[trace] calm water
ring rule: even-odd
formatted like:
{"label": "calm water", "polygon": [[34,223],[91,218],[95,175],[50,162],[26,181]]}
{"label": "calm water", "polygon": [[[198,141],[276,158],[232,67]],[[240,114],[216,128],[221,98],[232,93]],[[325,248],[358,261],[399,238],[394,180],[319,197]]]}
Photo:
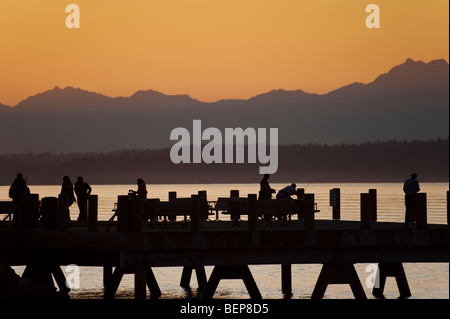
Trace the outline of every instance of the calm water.
{"label": "calm water", "polygon": [[[315,184],[305,185],[297,184],[297,187],[304,187],[306,193],[314,193],[319,211],[316,215],[316,219],[331,219],[331,208],[329,204],[329,190],[336,187],[341,188],[341,220],[359,220],[360,206],[360,193],[367,192],[369,188],[376,188],[378,199],[378,221],[404,221],[404,198],[401,184]],[[431,299],[449,299],[449,265],[445,263],[436,264],[410,263],[404,265],[412,293],[412,298]],[[176,191],[178,197],[188,197],[200,190],[207,190],[209,200],[215,200],[219,197],[228,197],[230,189],[238,189],[241,196],[259,192],[259,184],[206,184],[186,185],[147,185],[150,198],[159,198],[167,201],[169,191]],[[279,265],[252,265],[250,268],[264,298],[273,299],[283,298],[281,290],[281,271]],[[449,185],[444,183],[421,183],[421,190],[427,193],[428,223],[446,224],[446,195]],[[310,298],[322,265],[292,265],[293,283],[293,299]],[[71,298],[101,298],[103,293],[102,269],[95,267],[80,267],[80,288],[71,290]],[[161,298],[172,299],[180,299],[189,297],[186,291],[179,287],[182,267],[162,267],[153,269],[163,294]],[[99,195],[99,220],[108,220],[112,215],[117,196],[127,194],[129,189],[136,189],[136,185],[92,185],[94,194]],[[238,280],[225,280],[221,281],[214,297],[225,299],[245,299],[249,298],[243,282]],[[324,298],[341,299],[354,298],[348,285],[329,285]],[[118,291],[118,298],[133,298],[134,276],[125,274]],[[31,192],[40,194],[40,198],[57,196],[61,186],[39,186],[29,185]],[[397,298],[398,294],[395,279],[388,277],[385,292],[386,298]],[[366,264],[354,265],[364,286],[365,280],[370,273],[366,273]],[[7,200],[8,187],[0,185],[0,200]],[[78,208],[74,205],[70,208],[72,220],[78,217]],[[286,184],[270,184],[278,191]],[[367,297],[372,298],[371,289],[365,287]],[[21,274],[24,267],[15,267],[16,273]],[[207,276],[212,272],[212,267],[206,267]],[[194,273],[192,285],[196,289]],[[195,297],[196,293],[194,288],[191,296]],[[229,218],[221,215],[221,219]]]}

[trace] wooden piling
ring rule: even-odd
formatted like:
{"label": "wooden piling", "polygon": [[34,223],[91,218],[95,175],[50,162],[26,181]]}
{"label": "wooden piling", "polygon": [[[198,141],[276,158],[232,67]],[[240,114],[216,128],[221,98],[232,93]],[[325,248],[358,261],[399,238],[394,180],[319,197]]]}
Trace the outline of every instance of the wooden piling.
{"label": "wooden piling", "polygon": [[199,199],[199,195],[191,195],[191,231],[200,231],[200,218]]}
{"label": "wooden piling", "polygon": [[35,229],[39,211],[39,194],[21,194],[19,200],[19,205],[17,215],[13,217],[18,219],[14,221],[15,225],[20,229]]}
{"label": "wooden piling", "polygon": [[91,232],[95,232],[97,231],[98,211],[98,195],[89,195],[88,202],[88,231]]}
{"label": "wooden piling", "polygon": [[230,190],[230,197],[239,197],[239,190]]}
{"label": "wooden piling", "polygon": [[375,189],[369,189],[369,201],[370,217],[370,221],[372,222],[376,222],[377,220],[377,190]]}
{"label": "wooden piling", "polygon": [[248,225],[249,231],[256,231],[257,229],[257,218],[258,220],[257,211],[257,195],[255,194],[249,194],[248,197]]}
{"label": "wooden piling", "polygon": [[134,232],[140,232],[142,229],[142,211],[143,211],[141,198],[137,197],[131,197],[133,198],[129,199],[130,203],[130,224],[129,231]]}
{"label": "wooden piling", "polygon": [[[228,210],[230,213],[230,219],[236,222],[239,221],[240,217],[237,207],[236,203],[232,202],[229,202],[228,205]],[[239,198],[239,190],[230,190],[230,197],[233,198]]]}
{"label": "wooden piling", "polygon": [[117,228],[118,232],[128,232],[130,227],[130,217],[129,219],[130,209],[129,198],[128,196],[120,195],[119,197],[118,195],[117,210]]}
{"label": "wooden piling", "polygon": [[290,297],[292,294],[292,268],[291,264],[282,264],[281,267],[281,275],[282,293],[283,293],[285,297]]}
{"label": "wooden piling", "polygon": [[19,201],[17,215],[13,217],[13,221],[16,227],[20,229],[26,229],[26,222],[28,217],[29,205],[29,197],[27,194],[21,193],[19,196]]}
{"label": "wooden piling", "polygon": [[297,198],[299,201],[295,204],[297,205],[296,208],[298,211],[297,219],[299,220],[303,220],[305,218],[303,217],[304,211],[304,199],[305,189],[303,188],[297,188]]}
{"label": "wooden piling", "polygon": [[449,191],[447,191],[447,223],[449,226],[449,205],[450,207],[449,203],[450,205],[449,196]]}
{"label": "wooden piling", "polygon": [[58,197],[57,225],[57,229],[60,230],[67,230],[69,218],[69,214],[68,199],[66,195],[60,194]]}
{"label": "wooden piling", "polygon": [[340,220],[341,216],[341,203],[340,188],[334,188],[330,190],[330,204],[332,207],[332,219],[335,220]]}
{"label": "wooden piling", "polygon": [[422,229],[426,228],[427,224],[427,194],[425,193],[417,193],[415,197],[415,207],[416,219],[417,227],[421,229]]}
{"label": "wooden piling", "polygon": [[176,191],[172,191],[168,193],[168,197],[169,201],[173,200],[177,198],[177,193]]}
{"label": "wooden piling", "polygon": [[199,204],[200,206],[200,212],[201,220],[203,221],[208,219],[209,207],[208,208],[207,195],[207,191],[205,190],[200,190],[202,191],[198,191],[198,194],[200,202]]}
{"label": "wooden piling", "polygon": [[[168,193],[168,196],[169,202],[177,199],[177,193],[176,191],[172,191]],[[167,216],[169,217],[164,216],[164,222],[166,222],[166,218],[170,221],[176,221],[176,216]]]}
{"label": "wooden piling", "polygon": [[135,299],[140,300],[146,299],[146,269],[143,267],[138,267],[135,271]]}
{"label": "wooden piling", "polygon": [[304,197],[304,226],[306,230],[313,230],[314,228],[314,224],[315,218],[314,213],[315,215],[315,195],[313,194],[305,194]]}
{"label": "wooden piling", "polygon": [[368,193],[361,193],[360,198],[360,209],[361,225],[361,229],[370,229],[371,224],[370,223],[371,212],[370,211],[370,198]]}

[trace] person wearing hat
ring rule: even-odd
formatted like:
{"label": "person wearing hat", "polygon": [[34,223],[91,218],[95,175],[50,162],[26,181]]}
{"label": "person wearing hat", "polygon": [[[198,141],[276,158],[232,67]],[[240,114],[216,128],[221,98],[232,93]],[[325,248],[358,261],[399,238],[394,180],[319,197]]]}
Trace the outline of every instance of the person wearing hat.
{"label": "person wearing hat", "polygon": [[406,209],[405,216],[405,226],[407,227],[409,223],[415,223],[415,199],[416,195],[420,190],[419,182],[418,182],[416,173],[412,173],[410,178],[405,181],[403,186],[403,190],[405,194],[405,205]]}

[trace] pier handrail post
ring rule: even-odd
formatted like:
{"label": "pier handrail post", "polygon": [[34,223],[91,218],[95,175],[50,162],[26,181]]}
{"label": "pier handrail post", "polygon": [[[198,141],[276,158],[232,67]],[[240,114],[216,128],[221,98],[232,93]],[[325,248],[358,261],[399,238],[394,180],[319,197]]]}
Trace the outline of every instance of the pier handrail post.
{"label": "pier handrail post", "polygon": [[191,231],[195,232],[200,231],[200,218],[199,199],[199,195],[191,195]]}
{"label": "pier handrail post", "polygon": [[417,193],[415,196],[415,209],[417,228],[422,229],[426,228],[427,224],[427,194],[425,193]]}
{"label": "pier handrail post", "polygon": [[341,216],[340,217],[341,211],[341,203],[340,192],[340,188],[334,188],[330,190],[330,206],[332,206],[332,219],[335,220],[340,220]]}
{"label": "pier handrail post", "polygon": [[91,232],[96,232],[97,230],[98,210],[98,195],[94,195],[90,194],[88,200],[88,231]]}
{"label": "pier handrail post", "polygon": [[314,224],[315,218],[314,213],[315,215],[315,198],[314,194],[305,194],[304,197],[304,226],[306,230],[313,230],[315,226]]}
{"label": "pier handrail post", "polygon": [[257,211],[257,195],[255,194],[248,194],[248,225],[249,231],[256,231],[257,229],[257,218],[258,220]]}
{"label": "pier handrail post", "polygon": [[375,189],[369,189],[369,193],[370,219],[371,222],[376,222],[377,220],[377,190]]}
{"label": "pier handrail post", "polygon": [[371,223],[370,216],[371,218],[370,205],[370,198],[369,193],[361,193],[360,196],[360,214],[361,220],[360,225],[361,223],[361,229],[370,229]]}

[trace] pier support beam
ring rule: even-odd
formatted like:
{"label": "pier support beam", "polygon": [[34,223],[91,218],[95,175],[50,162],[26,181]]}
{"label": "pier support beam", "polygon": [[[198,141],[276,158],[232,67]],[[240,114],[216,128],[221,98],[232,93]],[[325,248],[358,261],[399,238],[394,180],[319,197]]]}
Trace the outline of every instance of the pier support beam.
{"label": "pier support beam", "polygon": [[[104,275],[104,278],[109,277],[109,283],[104,283],[105,290],[104,295],[105,299],[114,299],[116,293],[121,281],[124,274],[135,274],[135,299],[146,299],[146,290],[145,288],[146,284],[149,289],[152,298],[159,298],[161,295],[161,291],[158,284],[153,272],[151,268],[137,267],[139,268],[123,268],[117,267],[111,275]],[[105,271],[109,270],[105,267]]]}
{"label": "pier support beam", "polygon": [[396,280],[400,295],[400,298],[406,298],[411,296],[411,292],[408,284],[407,279],[402,263],[380,263],[378,266],[377,278],[378,284],[373,289],[372,293],[375,297],[379,298],[383,298],[383,294],[387,277],[394,277]]}
{"label": "pier support beam", "polygon": [[281,276],[282,292],[285,298],[290,298],[292,295],[292,269],[291,264],[282,264],[281,267]]}
{"label": "pier support beam", "polygon": [[249,294],[252,299],[263,299],[248,266],[246,265],[239,265],[237,266],[215,266],[213,271],[207,284],[202,294],[201,298],[206,299],[212,299],[215,292],[219,283],[223,279],[239,279],[243,280]]}
{"label": "pier support beam", "polygon": [[207,283],[207,279],[205,270],[204,266],[200,266],[196,267],[185,266],[184,268],[183,266],[182,278],[181,276],[180,286],[186,289],[189,289],[191,280],[192,273],[195,269],[198,286],[198,291],[202,291],[205,287]]}
{"label": "pier support beam", "polygon": [[367,299],[362,285],[359,279],[353,264],[323,264],[323,266],[317,282],[311,297],[311,299],[322,299],[325,293],[326,289],[329,284],[349,284],[356,299]]}

